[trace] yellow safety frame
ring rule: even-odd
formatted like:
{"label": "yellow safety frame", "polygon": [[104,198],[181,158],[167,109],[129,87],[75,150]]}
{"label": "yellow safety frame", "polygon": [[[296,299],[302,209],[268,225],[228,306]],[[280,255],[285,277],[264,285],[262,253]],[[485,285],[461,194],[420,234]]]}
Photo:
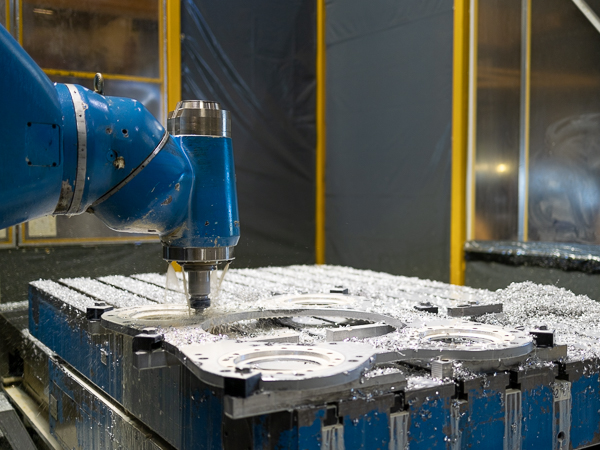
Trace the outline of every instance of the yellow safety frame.
{"label": "yellow safety frame", "polygon": [[315,248],[315,258],[316,264],[325,264],[325,216],[326,212],[325,207],[325,193],[326,139],[326,109],[325,92],[326,70],[326,52],[325,31],[326,9],[325,0],[317,0],[317,26],[316,35],[317,39],[316,58],[316,171],[315,175],[316,179]]}
{"label": "yellow safety frame", "polygon": [[15,231],[15,227],[10,227],[6,228],[7,235],[5,239],[0,240],[0,248],[12,248],[16,247]]}
{"label": "yellow safety frame", "polygon": [[10,31],[10,21],[11,23],[10,16],[10,0],[5,0],[5,28],[6,28],[9,33]]}
{"label": "yellow safety frame", "polygon": [[[160,77],[156,78],[103,73],[105,79],[142,82],[161,84],[161,90],[164,100],[166,95],[166,99],[164,107],[166,111],[173,110],[181,97],[181,0],[155,0],[158,2],[159,16],[159,55]],[[44,72],[48,75],[93,79],[95,73],[82,71],[62,70],[50,68],[43,68]],[[19,1],[18,6],[18,42],[23,45],[22,5]],[[10,0],[6,0],[7,31],[10,31]]]}
{"label": "yellow safety frame", "polygon": [[167,20],[166,32],[167,58],[167,103],[168,111],[173,111],[178,101],[181,101],[181,0],[166,0]]}
{"label": "yellow safety frame", "polygon": [[467,209],[466,200],[467,173],[468,109],[469,103],[468,92],[469,70],[469,0],[454,0],[453,81],[452,128],[452,170],[451,193],[450,265],[450,280],[452,284],[463,285],[465,269],[464,250],[464,244],[466,240],[466,213]]}

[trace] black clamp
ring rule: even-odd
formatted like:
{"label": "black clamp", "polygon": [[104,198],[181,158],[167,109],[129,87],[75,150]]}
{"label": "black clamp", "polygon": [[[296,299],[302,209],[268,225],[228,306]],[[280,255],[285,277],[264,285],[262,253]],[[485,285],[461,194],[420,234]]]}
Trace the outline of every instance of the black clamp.
{"label": "black clamp", "polygon": [[536,329],[530,330],[530,335],[532,335],[534,343],[538,347],[554,347],[554,330],[548,330],[548,327],[545,325],[541,325]]}
{"label": "black clamp", "polygon": [[114,307],[109,305],[104,302],[95,302],[95,306],[87,307],[86,312],[86,318],[91,321],[98,321],[101,317],[104,312],[110,311],[114,309]]}
{"label": "black clamp", "polygon": [[143,351],[150,352],[157,349],[161,348],[164,338],[164,334],[159,334],[157,328],[143,328],[140,334],[134,336],[133,340],[132,349],[134,353],[139,351]]}
{"label": "black clamp", "polygon": [[242,376],[240,377],[224,377],[224,394],[234,397],[246,398],[258,391],[260,387],[261,377],[261,372],[253,372],[249,367],[244,367],[242,368],[236,368],[235,373]]}
{"label": "black clamp", "polygon": [[439,310],[438,306],[432,304],[432,303],[428,301],[424,301],[414,306],[414,309],[419,310],[417,311],[427,312],[435,314],[438,314]]}

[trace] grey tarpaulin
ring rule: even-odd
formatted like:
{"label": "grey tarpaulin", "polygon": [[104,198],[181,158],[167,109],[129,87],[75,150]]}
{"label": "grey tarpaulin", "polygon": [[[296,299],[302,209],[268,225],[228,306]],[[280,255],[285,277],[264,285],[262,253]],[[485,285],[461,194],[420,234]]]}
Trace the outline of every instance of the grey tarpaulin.
{"label": "grey tarpaulin", "polygon": [[312,0],[220,0],[182,0],[182,98],[215,100],[232,112],[232,131],[241,225],[241,238],[236,250],[236,266],[251,265],[306,263],[314,263],[314,227],[315,119],[316,3]]}
{"label": "grey tarpaulin", "polygon": [[453,0],[327,0],[327,115],[326,224],[326,262],[449,281],[451,150],[452,66],[453,56]]}

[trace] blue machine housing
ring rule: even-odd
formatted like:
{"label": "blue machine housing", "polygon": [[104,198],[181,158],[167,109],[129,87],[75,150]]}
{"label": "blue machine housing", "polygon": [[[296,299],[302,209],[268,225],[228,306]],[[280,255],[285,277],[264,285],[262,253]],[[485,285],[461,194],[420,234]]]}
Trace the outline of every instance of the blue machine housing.
{"label": "blue machine housing", "polygon": [[3,137],[0,149],[4,160],[0,180],[0,229],[50,214],[76,214],[92,212],[114,230],[127,232],[159,234],[164,244],[176,247],[232,247],[239,241],[239,223],[231,138],[223,136],[185,136],[171,137],[160,123],[136,100],[105,96],[76,85],[53,84],[43,72],[4,28],[0,27],[0,55],[3,65],[0,88],[3,98],[2,119]]}
{"label": "blue machine housing", "polygon": [[236,245],[239,239],[239,225],[232,146],[230,138],[206,136],[177,136],[170,139],[163,149],[149,165],[124,188],[93,209],[95,214],[114,230],[141,233],[158,232],[164,244],[176,247],[228,247]]}
{"label": "blue machine housing", "polygon": [[[179,231],[172,235],[162,237],[163,241],[174,247],[224,247],[236,245],[239,239],[239,219],[236,196],[236,191],[232,144],[230,138],[205,136],[176,136],[177,140],[188,156],[194,169],[194,180],[185,221]],[[197,233],[188,232],[197,229]]]}

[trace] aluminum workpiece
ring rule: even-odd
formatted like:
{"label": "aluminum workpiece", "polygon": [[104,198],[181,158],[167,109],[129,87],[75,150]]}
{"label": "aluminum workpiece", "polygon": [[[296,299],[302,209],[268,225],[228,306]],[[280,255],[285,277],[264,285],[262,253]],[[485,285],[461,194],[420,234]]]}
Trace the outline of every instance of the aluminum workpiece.
{"label": "aluminum workpiece", "polygon": [[[177,280],[158,274],[31,282],[29,327],[32,339],[49,348],[48,400],[50,429],[65,448],[117,448],[128,433],[144,433],[145,439],[160,448],[195,449],[287,448],[460,449],[487,447],[500,449],[581,448],[600,442],[600,386],[598,359],[600,314],[593,313],[595,302],[554,287],[517,284],[497,293],[428,281],[333,266],[297,266],[274,268],[229,270],[220,284],[221,271],[212,272],[213,306],[201,311],[189,309],[181,285],[182,273]],[[458,317],[450,315],[458,307],[465,313]]]}

